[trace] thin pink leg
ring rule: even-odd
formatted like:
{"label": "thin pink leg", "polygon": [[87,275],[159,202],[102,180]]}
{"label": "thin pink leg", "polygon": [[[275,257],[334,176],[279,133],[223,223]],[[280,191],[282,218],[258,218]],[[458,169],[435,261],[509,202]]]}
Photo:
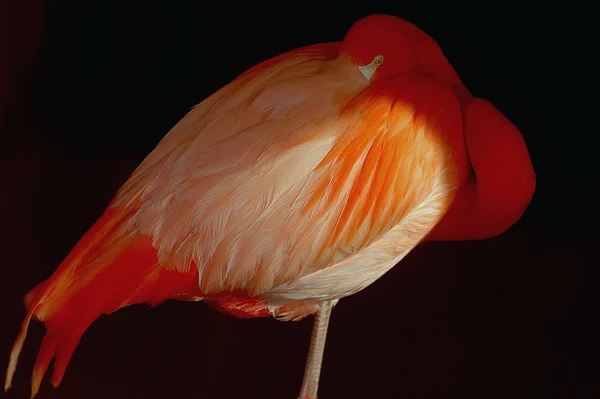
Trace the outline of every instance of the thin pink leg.
{"label": "thin pink leg", "polygon": [[321,304],[315,314],[314,322],[309,351],[306,364],[305,371],[301,388],[299,399],[317,399],[317,394],[321,368],[327,333],[329,321],[333,305],[332,301],[328,301]]}

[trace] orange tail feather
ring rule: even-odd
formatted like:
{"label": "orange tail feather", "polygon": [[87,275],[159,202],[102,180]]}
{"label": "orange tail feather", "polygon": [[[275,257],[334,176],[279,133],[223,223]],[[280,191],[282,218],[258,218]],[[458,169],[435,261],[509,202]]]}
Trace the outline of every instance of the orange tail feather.
{"label": "orange tail feather", "polygon": [[28,325],[32,317],[43,322],[47,329],[34,367],[32,379],[32,398],[36,395],[51,361],[55,358],[54,368],[51,380],[53,387],[59,385],[74,351],[86,329],[99,315],[111,313],[120,308],[134,303],[148,303],[156,305],[170,298],[190,299],[201,295],[198,291],[197,269],[192,267],[190,273],[182,273],[165,269],[158,264],[157,255],[150,237],[122,230],[122,223],[132,213],[109,209],[81,240],[53,275],[47,280],[36,287],[27,295],[25,300],[28,312],[12,350],[5,385],[5,391],[10,388],[20,352],[27,333]]}

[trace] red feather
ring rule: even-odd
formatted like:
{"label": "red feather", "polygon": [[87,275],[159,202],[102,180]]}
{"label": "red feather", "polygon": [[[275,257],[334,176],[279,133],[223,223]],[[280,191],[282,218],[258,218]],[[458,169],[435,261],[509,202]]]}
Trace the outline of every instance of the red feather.
{"label": "red feather", "polygon": [[[61,382],[67,365],[82,336],[91,323],[102,314],[109,314],[122,307],[138,303],[147,303],[154,306],[168,299],[188,300],[202,297],[198,287],[198,268],[193,268],[187,273],[168,270],[160,266],[150,237],[125,231],[122,226],[132,211],[109,208],[96,224],[89,230],[61,265],[56,273],[29,293],[25,299],[28,310],[28,315],[21,330],[11,357],[7,381],[8,387],[16,364],[16,360],[21,349],[31,317],[43,322],[47,329],[34,367],[32,385],[32,395],[36,394],[52,359],[56,358],[51,382],[55,387]],[[101,257],[100,252],[111,255]]]}

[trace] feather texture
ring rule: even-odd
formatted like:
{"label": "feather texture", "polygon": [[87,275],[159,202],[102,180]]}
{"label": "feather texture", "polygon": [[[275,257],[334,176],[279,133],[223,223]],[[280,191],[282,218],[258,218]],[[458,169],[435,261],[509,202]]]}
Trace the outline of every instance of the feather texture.
{"label": "feather texture", "polygon": [[[52,382],[57,385],[82,334],[98,316],[137,302],[156,304],[171,298],[206,301],[239,317],[265,316],[287,303],[306,300],[305,309],[313,309],[313,300],[336,300],[365,288],[388,270],[424,238],[448,209],[460,182],[450,142],[461,134],[460,106],[452,91],[432,78],[413,73],[397,77],[383,85],[369,84],[353,63],[336,58],[336,44],[306,47],[256,67],[192,109],[165,137],[125,183],[106,212],[49,280],[36,287],[26,298],[29,312],[12,352],[5,386],[9,387],[31,317],[44,321],[48,330],[35,366],[32,388],[34,396],[52,358],[57,358]],[[288,309],[281,316],[293,319],[304,316]]]}
{"label": "feather texture", "polygon": [[161,264],[166,268],[186,272],[192,267],[198,268],[200,290],[205,294],[241,290],[255,297],[338,263],[372,244],[414,212],[425,214],[431,208],[430,223],[418,233],[424,235],[443,215],[458,185],[447,140],[448,129],[461,133],[460,107],[453,93],[426,77],[397,78],[392,86],[369,85],[352,64],[324,56],[307,55],[300,51],[277,64],[246,74],[212,98],[193,109],[169,134],[133,175],[117,196],[115,207],[139,200],[142,204],[130,221],[130,226],[143,234],[151,236]]}

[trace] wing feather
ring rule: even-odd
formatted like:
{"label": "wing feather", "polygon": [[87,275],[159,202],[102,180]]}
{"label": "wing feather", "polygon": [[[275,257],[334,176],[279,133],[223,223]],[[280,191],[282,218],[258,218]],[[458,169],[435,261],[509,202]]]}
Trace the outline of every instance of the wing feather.
{"label": "wing feather", "polygon": [[[326,242],[315,240],[321,247],[319,254],[326,264],[294,279],[289,279],[274,287],[263,295],[273,307],[290,301],[313,300],[335,300],[352,294],[372,284],[420,243],[449,209],[459,184],[459,172],[450,144],[451,138],[460,135],[462,129],[459,104],[451,93],[433,80],[416,76],[411,79],[398,80],[392,90],[367,90],[357,97],[355,106],[347,107],[346,112],[354,128],[347,133],[362,136],[354,139],[342,138],[337,142],[344,143],[343,148],[327,159],[330,178],[324,181],[341,185],[343,179],[351,180],[352,184],[339,204],[328,208],[325,202],[315,199],[308,203],[321,209],[322,213],[332,214],[336,210],[340,212]],[[359,173],[344,173],[338,170],[347,166],[344,156],[352,157],[359,153],[367,156],[354,158],[360,167]],[[362,151],[350,150],[353,145],[364,147]],[[375,139],[368,141],[363,138],[375,134]],[[323,196],[323,191],[315,191],[316,196]]]}
{"label": "wing feather", "polygon": [[[429,92],[409,79],[403,79],[392,88],[368,86],[355,67],[335,60],[334,46],[299,51],[245,74],[195,108],[175,126],[135,172],[119,193],[114,207],[139,200],[143,204],[129,224],[142,233],[151,235],[162,265],[169,269],[188,271],[190,267],[198,267],[200,288],[205,294],[242,289],[253,295],[294,291],[294,284],[305,282],[298,292],[309,292],[311,277],[329,270],[334,271],[354,259],[361,259],[389,235],[398,235],[399,226],[412,226],[411,245],[430,228],[413,227],[421,208],[436,198],[433,221],[442,216],[455,187],[446,144],[439,130],[454,125],[460,130],[460,121],[451,120],[453,115],[460,115],[459,105],[432,83]],[[385,250],[372,258],[391,260],[393,251]]]}

